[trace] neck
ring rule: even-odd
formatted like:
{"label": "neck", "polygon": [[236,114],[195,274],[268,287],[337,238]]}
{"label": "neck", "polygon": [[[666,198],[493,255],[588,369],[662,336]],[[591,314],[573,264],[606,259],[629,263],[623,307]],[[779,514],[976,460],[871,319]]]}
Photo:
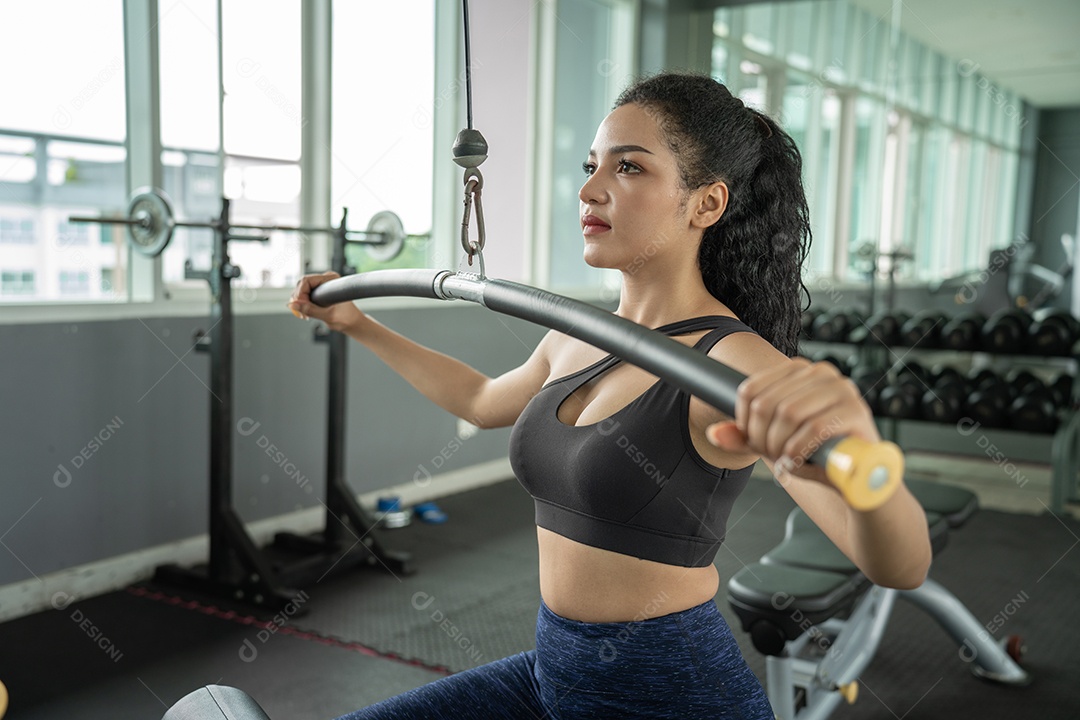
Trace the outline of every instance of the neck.
{"label": "neck", "polygon": [[727,308],[710,294],[705,286],[695,256],[692,261],[666,267],[658,256],[633,271],[623,270],[619,305],[616,311],[617,315],[647,327],[654,328],[688,318],[716,314],[732,314]]}

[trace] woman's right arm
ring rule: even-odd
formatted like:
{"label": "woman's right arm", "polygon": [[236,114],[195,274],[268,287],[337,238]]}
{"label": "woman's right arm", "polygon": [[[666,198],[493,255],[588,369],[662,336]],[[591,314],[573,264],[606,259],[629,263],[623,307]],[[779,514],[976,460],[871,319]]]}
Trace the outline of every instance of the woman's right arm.
{"label": "woman's right arm", "polygon": [[548,355],[551,334],[545,337],[524,364],[496,378],[489,377],[456,359],[418,344],[381,324],[363,313],[351,301],[323,308],[310,303],[310,293],[313,288],[339,276],[332,273],[304,276],[295,290],[288,306],[297,316],[314,318],[324,322],[330,330],[341,332],[363,344],[420,392],[445,410],[481,428],[491,428],[512,425],[530,400],[542,386],[549,374]]}

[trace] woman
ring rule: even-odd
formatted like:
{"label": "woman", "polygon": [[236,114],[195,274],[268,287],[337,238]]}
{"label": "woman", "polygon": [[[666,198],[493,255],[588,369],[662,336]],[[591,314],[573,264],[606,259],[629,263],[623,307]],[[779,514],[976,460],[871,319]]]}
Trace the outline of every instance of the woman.
{"label": "woman", "polygon": [[887,587],[916,587],[929,568],[930,550],[924,512],[904,486],[877,511],[852,510],[805,456],[826,437],[843,433],[878,442],[875,424],[855,385],[827,364],[795,358],[803,289],[800,273],[810,236],[799,154],[791,138],[770,118],[746,107],[721,84],[705,76],[661,74],[627,88],[601,125],[584,166],[586,179],[579,193],[585,262],[623,272],[617,315],[662,331],[749,376],[739,388],[735,419],[580,341],[550,331],[523,365],[492,379],[453,359],[424,348],[382,326],[348,303],[323,309],[309,303],[309,292],[334,274],[304,277],[289,305],[295,314],[318,319],[364,344],[437,405],[484,428],[513,425],[510,453],[516,475],[536,501],[541,593],[536,649],[460,673],[351,714],[348,718],[465,717],[585,717],[772,718],[772,710],[713,601],[720,582],[713,562],[732,505],[760,456],[792,497],[869,579]]}

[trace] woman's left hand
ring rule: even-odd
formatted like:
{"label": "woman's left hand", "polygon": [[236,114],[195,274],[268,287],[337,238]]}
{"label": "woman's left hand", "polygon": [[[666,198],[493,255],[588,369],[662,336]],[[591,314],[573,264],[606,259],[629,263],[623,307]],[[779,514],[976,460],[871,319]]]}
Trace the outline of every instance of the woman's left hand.
{"label": "woman's left hand", "polygon": [[795,476],[829,484],[824,468],[807,462],[808,458],[829,437],[849,435],[875,443],[881,440],[870,409],[855,383],[840,374],[839,370],[829,362],[812,363],[804,358],[798,357],[748,376],[738,387],[735,420],[716,423],[707,428],[706,436],[714,445],[732,452],[756,453],[773,462],[776,474],[786,471]]}

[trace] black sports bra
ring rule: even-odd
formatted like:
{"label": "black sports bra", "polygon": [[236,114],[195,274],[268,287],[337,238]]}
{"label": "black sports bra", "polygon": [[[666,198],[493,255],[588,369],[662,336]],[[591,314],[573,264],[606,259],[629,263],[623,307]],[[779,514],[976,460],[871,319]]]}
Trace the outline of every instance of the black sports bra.
{"label": "black sports bra", "polygon": [[[514,474],[534,499],[536,524],[580,543],[648,560],[686,567],[710,566],[726,532],[726,523],[735,499],[747,484],[753,465],[736,470],[717,468],[707,463],[695,450],[689,431],[689,396],[661,379],[624,407],[600,422],[582,426],[567,425],[558,419],[558,408],[575,390],[622,362],[611,354],[584,369],[546,384],[530,401],[511,430],[509,454]],[[670,336],[712,329],[693,346],[706,354],[719,340],[734,332],[754,332],[741,321],[725,316],[710,316],[681,321],[656,329]]]}

